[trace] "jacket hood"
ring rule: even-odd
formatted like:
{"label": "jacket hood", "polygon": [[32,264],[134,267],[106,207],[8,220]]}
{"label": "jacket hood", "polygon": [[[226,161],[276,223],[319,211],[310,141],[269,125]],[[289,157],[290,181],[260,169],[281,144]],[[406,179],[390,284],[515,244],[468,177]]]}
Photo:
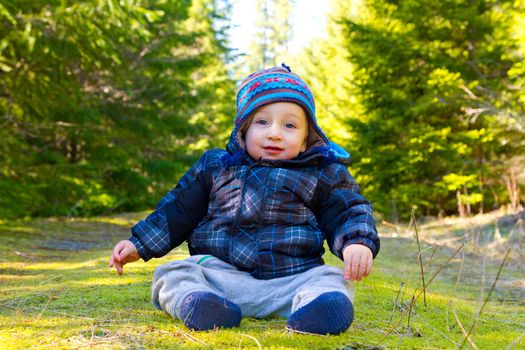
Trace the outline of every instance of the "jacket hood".
{"label": "jacket hood", "polygon": [[226,148],[230,157],[228,163],[237,164],[243,158],[247,156],[245,149],[243,130],[243,126],[257,109],[269,104],[279,102],[289,102],[294,103],[302,107],[309,121],[309,133],[307,143],[307,150],[291,160],[280,162],[291,165],[295,160],[303,163],[306,158],[310,160],[320,158],[322,162],[334,162],[349,163],[350,155],[344,148],[329,140],[317,122],[315,111],[315,101],[309,86],[296,74],[291,72],[290,68],[283,64],[279,66],[254,72],[242,81],[238,89],[236,102],[237,110],[234,127]]}

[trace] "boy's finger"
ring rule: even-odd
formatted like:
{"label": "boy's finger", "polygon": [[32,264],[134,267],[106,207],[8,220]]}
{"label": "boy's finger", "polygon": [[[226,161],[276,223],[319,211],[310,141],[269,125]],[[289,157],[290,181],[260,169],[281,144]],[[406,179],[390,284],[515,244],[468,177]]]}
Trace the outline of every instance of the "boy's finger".
{"label": "boy's finger", "polygon": [[109,267],[113,267],[114,266],[114,262],[113,255],[111,255],[109,261]]}
{"label": "boy's finger", "polygon": [[118,275],[122,275],[123,271],[122,265],[120,263],[116,263],[115,265],[117,272]]}
{"label": "boy's finger", "polygon": [[126,246],[122,241],[118,243],[117,244],[115,247],[114,252],[118,255],[120,255],[122,252],[126,247]]}
{"label": "boy's finger", "polygon": [[344,279],[349,280],[351,277],[351,261],[350,259],[346,259],[344,262]]}
{"label": "boy's finger", "polygon": [[121,252],[120,248],[119,250],[115,250],[113,253],[113,257],[114,261],[118,262],[122,262]]}
{"label": "boy's finger", "polygon": [[112,252],[112,255],[111,256],[114,261],[118,261],[119,260],[118,257],[118,246],[115,246],[115,247]]}
{"label": "boy's finger", "polygon": [[113,262],[113,264],[115,264],[119,262],[118,256],[116,256],[113,254],[111,258]]}
{"label": "boy's finger", "polygon": [[357,281],[361,281],[361,280],[366,269],[366,262],[364,259],[360,259],[358,267],[358,272],[356,278]]}
{"label": "boy's finger", "polygon": [[351,269],[352,270],[351,274],[351,278],[352,280],[356,280],[359,272],[359,265],[360,259],[358,255],[357,255],[352,258]]}
{"label": "boy's finger", "polygon": [[364,276],[368,276],[370,274],[372,266],[372,259],[373,258],[369,257],[366,260],[367,264],[366,265],[366,269],[364,275]]}
{"label": "boy's finger", "polygon": [[120,257],[121,255],[121,261],[122,263],[126,263],[129,256],[131,252],[130,248],[126,246],[121,252]]}

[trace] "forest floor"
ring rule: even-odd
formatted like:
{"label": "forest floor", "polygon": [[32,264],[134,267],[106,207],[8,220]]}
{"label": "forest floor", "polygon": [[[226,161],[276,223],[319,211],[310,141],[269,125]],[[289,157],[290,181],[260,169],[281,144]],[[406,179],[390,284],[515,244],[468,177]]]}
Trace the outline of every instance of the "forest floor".
{"label": "forest floor", "polygon": [[[299,334],[287,331],[285,319],[243,319],[240,328],[202,332],[190,331],[181,323],[153,307],[150,301],[150,284],[154,268],[172,259],[183,259],[188,255],[186,247],[179,247],[163,258],[127,265],[123,277],[107,267],[111,249],[116,242],[128,237],[130,227],[146,213],[138,213],[79,219],[55,218],[0,222],[0,349],[70,349],[74,348],[149,349],[167,348],[250,349],[427,349],[458,348],[489,349],[525,349],[525,212],[513,215],[492,213],[467,219],[447,219],[417,223],[421,252],[421,264],[418,258],[418,246],[413,225],[394,226],[388,223],[379,227],[382,240],[380,253],[375,261],[372,275],[357,285],[354,323],[348,331],[339,336],[322,336]],[[325,259],[327,263],[342,266],[338,259],[327,253]],[[427,293],[422,293],[421,272],[423,268]]]}

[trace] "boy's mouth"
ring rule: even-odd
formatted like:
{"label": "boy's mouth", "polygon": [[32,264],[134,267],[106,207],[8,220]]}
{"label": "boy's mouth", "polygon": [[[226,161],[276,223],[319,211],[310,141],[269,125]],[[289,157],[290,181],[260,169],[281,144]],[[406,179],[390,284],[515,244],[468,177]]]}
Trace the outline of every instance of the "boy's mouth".
{"label": "boy's mouth", "polygon": [[267,152],[271,154],[277,154],[283,151],[283,149],[279,147],[273,146],[267,146],[262,148]]}

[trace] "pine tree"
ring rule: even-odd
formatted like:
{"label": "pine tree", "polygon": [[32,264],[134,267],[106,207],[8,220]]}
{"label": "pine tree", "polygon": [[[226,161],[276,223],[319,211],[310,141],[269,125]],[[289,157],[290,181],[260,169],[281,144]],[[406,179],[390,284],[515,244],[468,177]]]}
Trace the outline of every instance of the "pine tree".
{"label": "pine tree", "polygon": [[517,151],[503,140],[511,135],[507,131],[508,124],[502,117],[511,113],[520,113],[523,105],[513,107],[512,86],[519,79],[511,73],[521,65],[522,55],[511,33],[512,17],[524,9],[512,1],[494,2],[443,1],[438,3],[411,1],[365,1],[358,16],[348,16],[341,24],[346,36],[346,50],[355,68],[354,83],[359,93],[359,99],[364,108],[364,116],[349,121],[364,161],[359,164],[360,171],[371,176],[368,189],[377,207],[385,213],[393,214],[394,208],[407,216],[412,206],[418,206],[424,214],[436,214],[441,211],[453,213],[459,206],[466,210],[484,203],[490,206],[495,202],[484,184],[489,184],[496,193],[502,192],[499,182],[501,167],[499,160],[501,154],[513,154]]}
{"label": "pine tree", "polygon": [[112,0],[91,0],[79,2],[49,1],[11,1],[0,4],[0,124],[0,193],[0,215],[10,217],[25,215],[87,215],[114,210],[134,210],[153,205],[160,195],[172,186],[194,157],[206,146],[217,143],[225,132],[222,120],[231,113],[233,82],[227,77],[224,63],[227,52],[220,23],[227,23],[227,11],[220,12],[216,1],[208,0],[193,1],[185,0],[170,1],[150,0],[127,2]]}
{"label": "pine tree", "polygon": [[240,66],[244,67],[242,75],[261,69],[281,64],[282,58],[287,53],[288,43],[292,36],[292,17],[294,2],[287,0],[277,0],[273,1],[263,0],[256,0],[255,5],[257,17],[255,21],[256,29],[254,37],[250,45],[249,52]]}

